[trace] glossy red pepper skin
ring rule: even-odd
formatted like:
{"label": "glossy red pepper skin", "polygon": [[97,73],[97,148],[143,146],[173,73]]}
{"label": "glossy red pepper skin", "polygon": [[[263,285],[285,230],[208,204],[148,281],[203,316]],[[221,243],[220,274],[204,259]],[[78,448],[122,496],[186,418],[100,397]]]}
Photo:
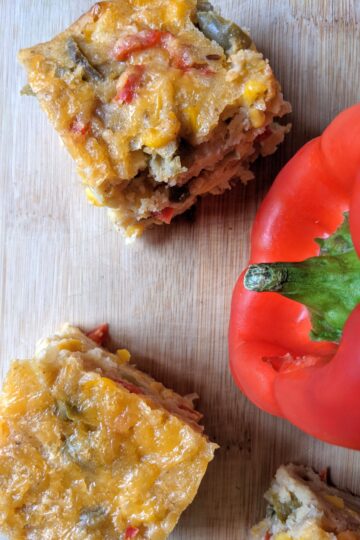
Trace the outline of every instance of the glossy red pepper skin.
{"label": "glossy red pepper skin", "polygon": [[[304,431],[324,441],[360,450],[360,306],[356,307],[347,321],[340,344],[311,341],[309,337],[311,326],[307,309],[300,304],[272,292],[262,293],[250,292],[243,287],[243,273],[239,278],[233,293],[229,333],[230,368],[237,385],[258,407],[270,413],[287,419]],[[285,261],[300,261],[319,254],[319,248],[313,239],[333,234],[343,220],[343,213],[350,210],[350,226],[353,243],[360,256],[360,104],[344,111],[332,122],[322,135],[306,144],[280,172],[259,210],[252,230],[250,263]]]}

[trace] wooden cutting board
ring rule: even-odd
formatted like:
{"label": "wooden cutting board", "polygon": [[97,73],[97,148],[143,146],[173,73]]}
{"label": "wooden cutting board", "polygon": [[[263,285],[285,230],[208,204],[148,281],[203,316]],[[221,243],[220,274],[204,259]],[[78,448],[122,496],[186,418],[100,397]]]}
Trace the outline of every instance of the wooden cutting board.
{"label": "wooden cutting board", "polygon": [[198,206],[196,223],[185,222],[151,231],[144,239],[128,247],[110,225],[105,211],[88,205],[71,161],[35,100],[18,95],[26,77],[16,62],[16,50],[52,37],[90,7],[91,0],[0,0],[1,80],[1,104],[2,126],[0,135],[1,199],[0,230],[1,286],[0,290],[1,328],[1,374],[5,372],[11,358],[32,355],[36,339],[54,330],[64,320],[88,328],[103,321],[110,322],[114,342],[130,349],[139,366],[181,392],[199,391],[208,434],[222,446],[209,469],[195,502],[183,517],[173,536],[174,540],[246,539],[248,527],[263,515],[262,494],[277,466],[291,460],[305,462],[320,467],[331,465],[334,479],[339,485],[360,493],[360,454],[323,444],[305,435],[287,423],[260,412],[240,394],[229,375],[227,361],[227,329],[232,288],[248,257],[250,228],[257,208],[279,169],[301,144],[320,132],[341,109],[360,100],[359,68],[360,48],[360,2],[356,0],[265,0],[217,2],[222,12],[250,29],[259,49],[265,52],[283,85],[285,95],[293,104],[293,131],[278,153],[255,166],[257,179],[246,187],[240,186],[221,197],[206,198]]}

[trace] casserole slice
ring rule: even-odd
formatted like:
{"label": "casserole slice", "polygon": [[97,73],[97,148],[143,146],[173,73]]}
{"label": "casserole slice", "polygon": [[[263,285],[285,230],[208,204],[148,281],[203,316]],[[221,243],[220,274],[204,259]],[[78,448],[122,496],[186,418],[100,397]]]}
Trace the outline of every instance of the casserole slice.
{"label": "casserole slice", "polygon": [[194,396],[182,397],[128,363],[129,353],[123,349],[113,355],[73,326],[66,325],[52,337],[39,342],[33,359],[13,362],[6,378],[0,400],[0,530],[11,539],[65,539],[90,540],[165,539],[175,526],[181,514],[193,499],[216,447],[203,434],[199,421],[201,416],[193,407]]}
{"label": "casserole slice", "polygon": [[76,162],[78,171],[86,187],[87,198],[95,205],[108,207],[112,220],[129,240],[140,235],[144,229],[154,224],[170,223],[173,217],[187,211],[201,195],[222,193],[236,178],[246,182],[253,176],[248,167],[259,156],[273,153],[289,128],[278,124],[276,119],[290,111],[289,103],[284,102],[280,87],[267,60],[257,50],[248,33],[216,13],[209,2],[197,2],[193,0],[120,0],[99,3],[66,30],[48,42],[20,51],[19,57],[27,72],[29,84],[26,91],[35,95]]}
{"label": "casserole slice", "polygon": [[265,493],[265,497],[268,502],[267,517],[252,529],[251,538],[255,540],[360,540],[360,499],[347,492],[339,490],[327,484],[324,475],[315,473],[313,469],[304,466],[290,464],[279,468],[269,490]]}

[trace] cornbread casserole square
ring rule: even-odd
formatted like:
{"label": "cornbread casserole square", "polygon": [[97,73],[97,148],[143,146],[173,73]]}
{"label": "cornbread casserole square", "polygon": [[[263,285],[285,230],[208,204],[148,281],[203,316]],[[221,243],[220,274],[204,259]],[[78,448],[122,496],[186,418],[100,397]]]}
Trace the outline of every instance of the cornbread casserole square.
{"label": "cornbread casserole square", "polygon": [[278,124],[274,119],[290,111],[289,103],[284,102],[280,87],[268,63],[258,51],[247,33],[215,12],[210,3],[193,0],[119,0],[98,3],[65,31],[49,42],[20,51],[19,57],[28,74],[28,92],[35,94],[77,164],[78,171],[84,182],[88,199],[95,205],[109,207],[111,219],[129,239],[139,236],[151,224],[170,223],[173,217],[186,211],[201,195],[218,194],[230,187],[231,180],[239,178],[246,183],[253,176],[248,167],[259,154],[266,155],[274,152],[288,128]]}
{"label": "cornbread casserole square", "polygon": [[323,477],[308,467],[290,464],[279,468],[269,490],[264,494],[269,504],[266,519],[253,528],[251,538],[255,540],[360,540],[360,500],[351,494],[329,486]]}
{"label": "cornbread casserole square", "polygon": [[125,349],[112,354],[75,328],[67,325],[53,337],[39,341],[33,360],[14,361],[6,378],[0,400],[0,531],[12,539],[92,540],[165,539],[175,526],[182,512],[193,500],[216,446],[208,441],[198,423],[201,416],[193,407],[194,396],[181,397],[127,363],[130,355]]}

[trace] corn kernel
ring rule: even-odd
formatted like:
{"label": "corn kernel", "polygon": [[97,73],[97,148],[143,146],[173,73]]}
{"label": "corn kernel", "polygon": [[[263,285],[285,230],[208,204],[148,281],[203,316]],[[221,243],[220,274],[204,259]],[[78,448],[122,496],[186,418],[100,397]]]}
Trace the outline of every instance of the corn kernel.
{"label": "corn kernel", "polygon": [[85,394],[90,395],[89,392],[91,392],[94,388],[101,392],[106,391],[119,389],[117,383],[110,379],[106,377],[102,377],[97,379],[85,381],[82,385],[82,390]]}
{"label": "corn kernel", "polygon": [[171,136],[165,132],[162,132],[156,128],[152,128],[147,130],[148,131],[142,135],[142,141],[144,145],[150,148],[159,148],[166,145],[167,143],[171,141]]}
{"label": "corn kernel", "polygon": [[247,81],[244,88],[243,97],[244,103],[248,106],[254,105],[254,102],[263,97],[267,89],[267,85],[259,81],[252,79]]}
{"label": "corn kernel", "polygon": [[325,497],[326,501],[327,500],[337,508],[342,509],[345,507],[344,501],[342,498],[335,495],[331,495],[327,494],[323,496]]}
{"label": "corn kernel", "polygon": [[57,347],[60,350],[66,350],[72,352],[81,351],[79,352],[84,351],[84,346],[82,342],[80,340],[76,339],[70,339],[63,341],[58,344]]}
{"label": "corn kernel", "polygon": [[116,352],[117,357],[118,359],[118,363],[123,364],[129,362],[131,355],[129,351],[125,349],[118,349]]}
{"label": "corn kernel", "polygon": [[106,377],[102,377],[101,379],[101,383],[105,386],[106,391],[113,390],[118,390],[119,387],[116,382]]}
{"label": "corn kernel", "polygon": [[151,128],[145,131],[142,136],[142,141],[144,145],[150,148],[158,148],[162,147],[175,140],[179,132],[180,128],[180,123],[177,117],[174,112],[170,111],[167,116],[165,121],[163,121],[162,127],[156,128]]}
{"label": "corn kernel", "polygon": [[85,192],[87,199],[92,205],[100,207],[105,206],[100,202],[98,201],[91,189],[87,187],[85,190]]}
{"label": "corn kernel", "polygon": [[280,533],[275,536],[275,540],[292,540],[292,537],[286,533]]}
{"label": "corn kernel", "polygon": [[258,128],[262,127],[265,123],[266,119],[265,113],[263,111],[253,108],[249,110],[249,116],[251,123],[254,128]]}
{"label": "corn kernel", "polygon": [[178,129],[176,132],[172,130],[168,130],[156,128],[150,128],[144,133],[142,137],[142,141],[144,145],[150,148],[160,148],[175,140],[177,135]]}

